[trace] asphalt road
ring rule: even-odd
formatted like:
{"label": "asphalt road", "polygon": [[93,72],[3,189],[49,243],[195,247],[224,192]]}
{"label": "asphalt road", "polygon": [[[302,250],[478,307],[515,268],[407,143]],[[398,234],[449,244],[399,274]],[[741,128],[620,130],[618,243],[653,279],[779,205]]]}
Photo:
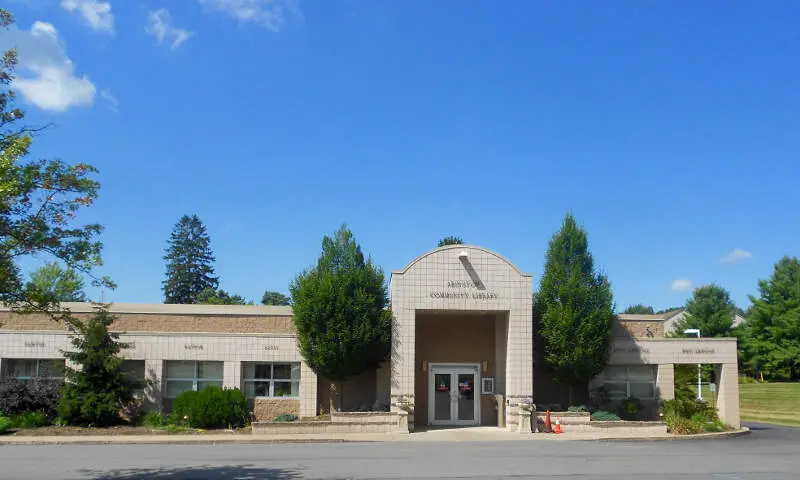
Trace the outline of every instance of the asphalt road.
{"label": "asphalt road", "polygon": [[710,440],[636,442],[535,442],[435,443],[428,442],[196,446],[184,445],[73,446],[0,446],[0,478],[5,480],[90,479],[137,479],[167,480],[210,479],[262,479],[279,480],[302,479],[502,479],[535,478],[618,480],[708,479],[721,480],[797,480],[800,469],[800,429],[753,424],[753,432],[747,436]]}

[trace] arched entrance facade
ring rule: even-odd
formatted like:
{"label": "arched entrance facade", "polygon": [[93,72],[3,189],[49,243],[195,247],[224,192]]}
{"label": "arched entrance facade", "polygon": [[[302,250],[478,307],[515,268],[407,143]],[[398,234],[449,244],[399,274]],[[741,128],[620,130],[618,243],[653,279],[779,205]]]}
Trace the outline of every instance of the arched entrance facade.
{"label": "arched entrance facade", "polygon": [[395,323],[393,335],[390,380],[390,392],[392,404],[413,399],[416,425],[503,425],[514,429],[518,421],[518,402],[532,397],[532,278],[500,255],[484,248],[468,245],[450,245],[433,250],[412,261],[405,269],[392,272],[390,284],[391,300]]}

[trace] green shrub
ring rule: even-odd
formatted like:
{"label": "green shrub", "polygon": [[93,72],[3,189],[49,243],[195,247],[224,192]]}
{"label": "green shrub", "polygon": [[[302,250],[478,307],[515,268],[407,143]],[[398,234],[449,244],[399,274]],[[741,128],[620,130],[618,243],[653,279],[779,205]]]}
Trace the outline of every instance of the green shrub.
{"label": "green shrub", "polygon": [[248,416],[248,405],[245,396],[237,389],[224,389],[211,386],[199,391],[189,391],[181,393],[175,400],[173,404],[172,421],[177,424],[183,424],[196,428],[235,428],[244,426],[247,422]]}
{"label": "green shrub", "polygon": [[162,412],[158,411],[150,411],[143,416],[141,420],[142,425],[153,428],[162,427],[166,426],[169,422],[168,416]]}
{"label": "green shrub", "polygon": [[738,383],[741,384],[751,384],[758,383],[756,378],[755,380],[755,378],[744,375],[740,375],[738,378]]}
{"label": "green shrub", "polygon": [[6,433],[12,428],[12,424],[11,419],[10,419],[6,417],[0,416],[0,435]]}
{"label": "green shrub", "polygon": [[589,411],[587,407],[583,405],[579,405],[575,406],[569,406],[567,410],[569,412],[587,412]]}
{"label": "green shrub", "polygon": [[13,428],[20,428],[29,429],[52,425],[52,419],[46,413],[39,411],[29,411],[9,417]]}
{"label": "green shrub", "polygon": [[614,413],[602,410],[598,410],[591,415],[591,420],[596,421],[619,421],[622,419]]}
{"label": "green shrub", "polygon": [[56,408],[63,386],[63,382],[45,381],[34,379],[24,382],[13,378],[0,379],[0,415],[10,416],[30,411],[42,411],[51,416],[55,416]]}
{"label": "green shrub", "polygon": [[292,422],[297,420],[297,415],[293,414],[281,414],[272,421],[277,422]]}
{"label": "green shrub", "polygon": [[619,409],[619,415],[626,420],[635,420],[638,414],[644,407],[639,399],[634,397],[625,399],[621,403]]}
{"label": "green shrub", "polygon": [[695,434],[703,432],[706,423],[698,418],[693,419],[679,416],[673,413],[665,414],[665,419],[668,429],[671,433],[680,435]]}

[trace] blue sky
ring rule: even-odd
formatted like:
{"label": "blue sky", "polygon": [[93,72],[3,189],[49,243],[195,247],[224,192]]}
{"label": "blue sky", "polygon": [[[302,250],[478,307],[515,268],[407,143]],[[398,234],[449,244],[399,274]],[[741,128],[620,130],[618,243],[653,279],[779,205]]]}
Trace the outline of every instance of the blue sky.
{"label": "blue sky", "polygon": [[289,2],[285,0],[11,0],[18,25],[0,36],[0,46],[20,46],[22,104],[32,122],[54,123],[35,143],[33,155],[88,162],[100,168],[101,198],[80,219],[104,224],[105,264],[99,273],[110,275],[120,286],[105,299],[120,302],[160,302],[164,271],[163,250],[172,227],[181,215],[197,213],[208,226],[223,288],[258,301],[266,288],[286,292],[289,281],[317,258],[322,237],[346,221],[362,245],[387,272],[402,267],[449,233],[499,252],[540,280],[547,243],[569,209],[587,229],[597,264],[609,275],[619,309],[637,301],[660,308],[684,303],[691,287],[714,282],[727,288],[741,307],[783,254],[798,255],[800,196],[800,55],[800,5],[792,1],[751,2],[731,1],[475,1],[471,2],[343,0]]}

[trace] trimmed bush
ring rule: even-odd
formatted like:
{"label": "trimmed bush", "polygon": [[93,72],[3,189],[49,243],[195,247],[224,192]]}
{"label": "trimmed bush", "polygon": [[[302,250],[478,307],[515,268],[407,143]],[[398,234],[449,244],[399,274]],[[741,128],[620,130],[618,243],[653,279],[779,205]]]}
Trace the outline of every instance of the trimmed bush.
{"label": "trimmed bush", "polygon": [[297,420],[298,419],[297,415],[293,414],[281,414],[272,421],[277,422],[293,422]]}
{"label": "trimmed bush", "polygon": [[598,410],[591,415],[591,420],[596,421],[619,421],[622,419],[614,413],[602,410]]}
{"label": "trimmed bush", "polygon": [[7,433],[12,427],[12,423],[10,419],[6,417],[0,416],[0,435]]}
{"label": "trimmed bush", "polygon": [[583,405],[579,405],[575,406],[569,406],[567,410],[569,412],[587,412],[589,411],[587,407]]}
{"label": "trimmed bush", "polygon": [[215,428],[235,428],[244,426],[247,422],[248,416],[248,406],[246,398],[239,389],[224,389],[211,386],[199,391],[189,391],[181,393],[175,400],[173,404],[172,421],[178,424],[185,424],[194,428],[210,429]]}
{"label": "trimmed bush", "polygon": [[52,418],[43,412],[39,411],[29,411],[9,417],[13,428],[18,428],[29,429],[47,426],[52,424]]}
{"label": "trimmed bush", "polygon": [[21,414],[30,411],[41,411],[51,418],[55,415],[58,402],[64,385],[60,382],[31,380],[27,382],[22,382],[14,378],[0,379],[0,415],[9,416]]}

